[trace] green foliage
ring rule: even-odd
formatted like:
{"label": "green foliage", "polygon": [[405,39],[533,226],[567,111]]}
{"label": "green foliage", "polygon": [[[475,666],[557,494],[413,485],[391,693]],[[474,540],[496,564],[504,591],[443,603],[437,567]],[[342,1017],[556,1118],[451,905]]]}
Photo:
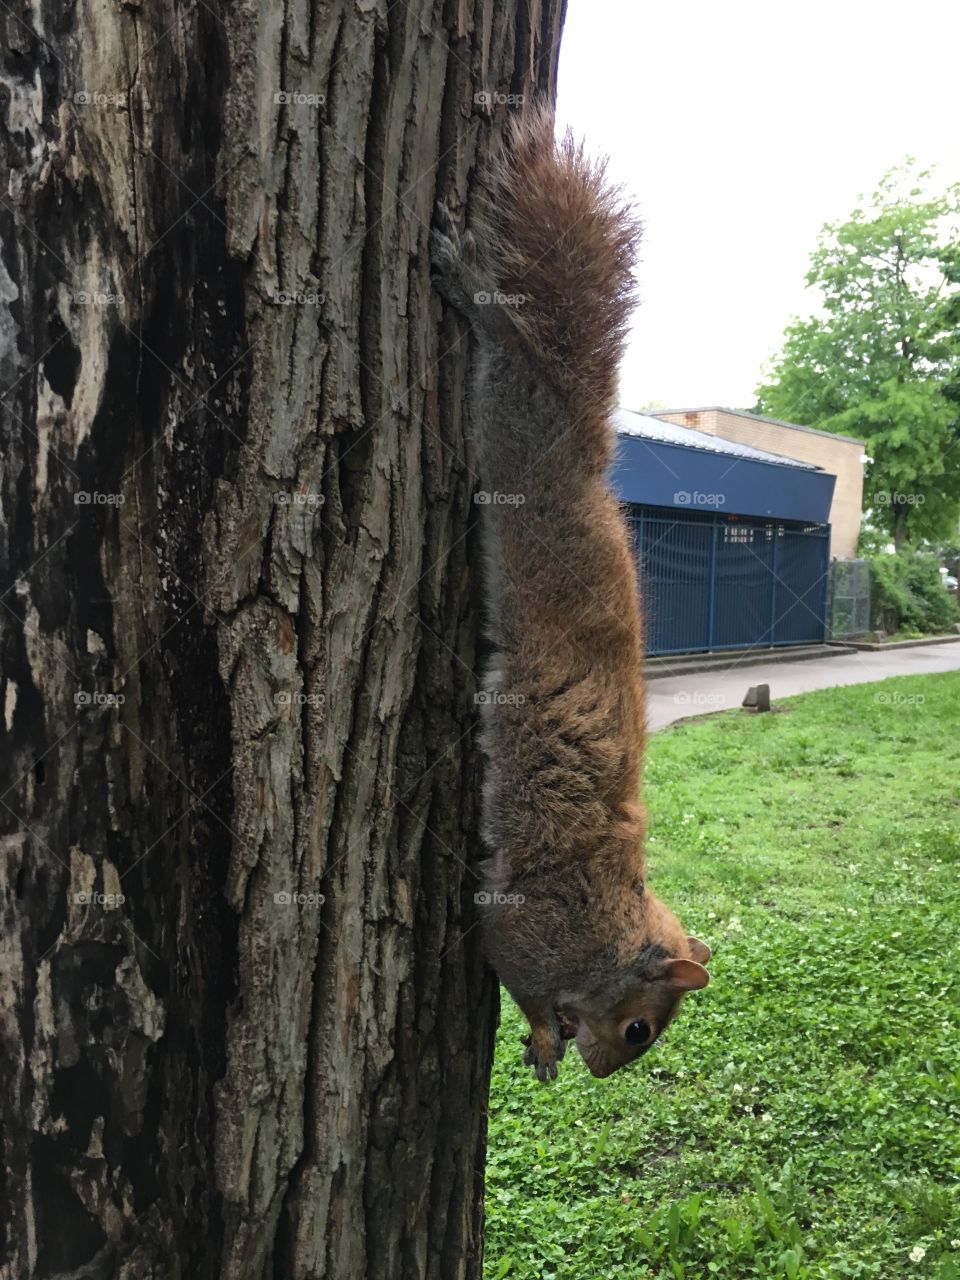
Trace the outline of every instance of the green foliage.
{"label": "green foliage", "polygon": [[945,633],[960,619],[960,610],[955,599],[942,586],[938,557],[906,551],[895,555],[881,554],[870,557],[871,573],[871,625],[892,634],[905,632],[919,635]]}
{"label": "green foliage", "polygon": [[888,534],[872,525],[865,520],[861,525],[857,553],[859,557],[867,558],[885,553],[890,544],[890,538]]}
{"label": "green foliage", "polygon": [[733,712],[682,723],[653,737],[648,754],[646,797],[652,811],[649,850],[656,890],[679,909],[685,924],[714,947],[711,986],[687,1000],[678,1021],[644,1060],[604,1081],[593,1080],[571,1047],[555,1084],[542,1087],[521,1064],[522,1018],[506,999],[490,1100],[486,1243],[486,1280],[891,1280],[909,1277],[960,1280],[960,1015],[957,917],[960,910],[960,673],[833,689],[786,700],[767,716]]}
{"label": "green foliage", "polygon": [[936,195],[924,189],[930,175],[908,164],[884,177],[877,192],[845,222],[824,226],[806,280],[818,290],[822,315],[793,321],[786,331],[783,349],[758,392],[757,411],[864,440],[869,458],[864,497],[875,521],[901,545],[955,534],[960,506],[960,269],[960,183]]}

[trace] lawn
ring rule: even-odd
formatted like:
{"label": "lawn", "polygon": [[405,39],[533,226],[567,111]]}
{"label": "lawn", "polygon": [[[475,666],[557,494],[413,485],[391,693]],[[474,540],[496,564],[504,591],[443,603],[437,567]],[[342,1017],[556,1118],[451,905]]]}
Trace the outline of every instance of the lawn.
{"label": "lawn", "polygon": [[642,1061],[604,1081],[593,1080],[573,1049],[553,1085],[541,1085],[521,1065],[522,1018],[506,996],[490,1101],[485,1280],[604,1280],[882,1277],[960,1279],[960,673],[900,679],[815,693],[779,702],[771,714],[726,713],[676,725],[651,740],[646,773],[651,883],[713,951],[711,986],[689,998],[674,1027]]}

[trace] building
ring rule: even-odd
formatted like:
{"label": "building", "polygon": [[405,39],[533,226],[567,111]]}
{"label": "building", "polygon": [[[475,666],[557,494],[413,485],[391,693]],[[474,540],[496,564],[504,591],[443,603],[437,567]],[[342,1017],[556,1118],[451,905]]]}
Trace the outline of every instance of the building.
{"label": "building", "polygon": [[686,427],[814,465],[837,477],[829,519],[832,531],[831,555],[836,558],[856,558],[861,521],[863,486],[864,441],[746,412],[717,407],[657,411],[653,416]]}
{"label": "building", "polygon": [[614,414],[619,443],[610,482],[626,508],[635,537],[643,587],[648,652],[660,654],[730,649],[746,649],[819,642],[824,639],[830,552],[830,516],[836,477],[816,465],[643,414],[619,410]]}

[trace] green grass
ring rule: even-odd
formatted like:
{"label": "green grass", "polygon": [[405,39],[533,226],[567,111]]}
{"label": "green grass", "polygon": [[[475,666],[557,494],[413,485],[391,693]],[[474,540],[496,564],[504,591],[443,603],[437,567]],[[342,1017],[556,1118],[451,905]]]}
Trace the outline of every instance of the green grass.
{"label": "green grass", "polygon": [[593,1080],[572,1049],[554,1085],[542,1086],[521,1066],[522,1017],[506,998],[490,1102],[485,1277],[489,1280],[647,1280],[722,1280],[862,1277],[960,1279],[960,962],[960,674],[949,673],[825,691],[780,702],[769,716],[735,712],[682,723],[653,738],[646,773],[652,885],[714,950],[709,988],[690,997],[671,1031],[641,1062],[604,1081]]}

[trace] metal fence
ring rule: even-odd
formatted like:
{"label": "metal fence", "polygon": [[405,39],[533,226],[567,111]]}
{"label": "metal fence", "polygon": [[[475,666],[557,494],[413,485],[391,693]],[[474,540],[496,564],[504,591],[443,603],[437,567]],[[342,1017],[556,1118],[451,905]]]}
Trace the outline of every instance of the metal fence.
{"label": "metal fence", "polygon": [[828,632],[831,640],[865,634],[870,628],[871,616],[871,574],[869,561],[862,559],[837,559],[831,563],[828,608]]}
{"label": "metal fence", "polygon": [[678,513],[668,508],[633,507],[629,517],[635,535],[646,616],[648,654],[660,654],[789,645],[825,640],[830,526],[796,524],[712,513]]}

